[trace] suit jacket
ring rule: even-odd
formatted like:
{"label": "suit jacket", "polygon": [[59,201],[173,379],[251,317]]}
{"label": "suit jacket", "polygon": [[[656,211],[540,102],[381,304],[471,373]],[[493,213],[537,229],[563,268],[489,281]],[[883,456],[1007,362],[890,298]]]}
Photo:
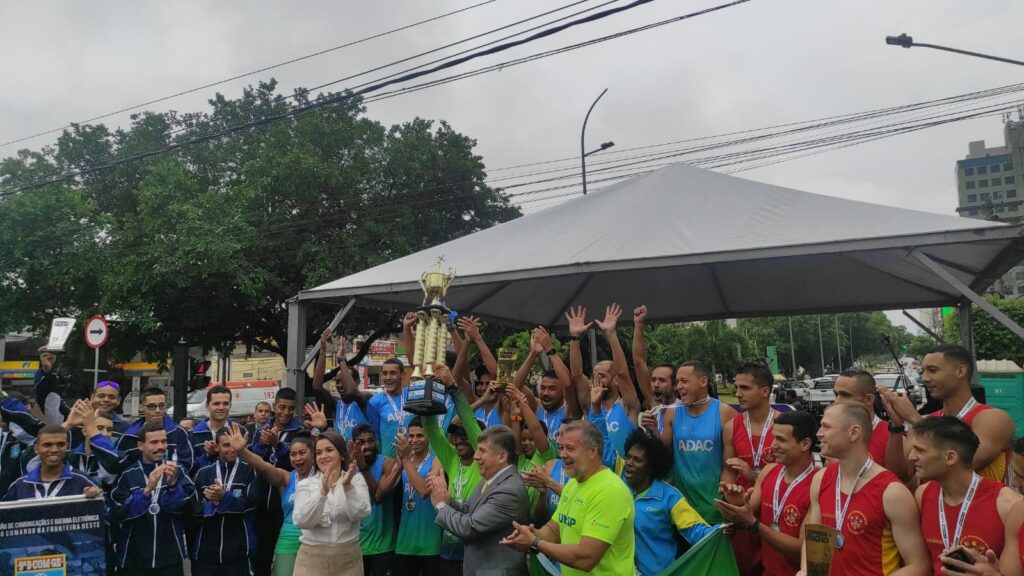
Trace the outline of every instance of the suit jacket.
{"label": "suit jacket", "polygon": [[489,485],[486,491],[481,491],[485,483],[481,481],[465,503],[452,502],[438,511],[435,522],[463,540],[465,547],[463,573],[481,576],[525,576],[527,572],[525,555],[500,544],[500,540],[511,533],[513,520],[523,524],[529,522],[530,501],[521,477],[514,465],[499,474]]}

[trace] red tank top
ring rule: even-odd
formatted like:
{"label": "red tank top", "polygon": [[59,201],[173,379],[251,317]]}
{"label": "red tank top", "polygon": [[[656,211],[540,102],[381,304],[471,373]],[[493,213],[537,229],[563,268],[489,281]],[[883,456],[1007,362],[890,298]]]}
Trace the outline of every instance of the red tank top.
{"label": "red tank top", "polygon": [[[892,472],[884,470],[863,484],[853,495],[845,516],[842,531],[844,543],[843,548],[834,550],[829,576],[856,576],[881,574],[888,575],[898,569],[902,563],[894,541],[890,523],[885,513],[883,502],[884,491],[891,484],[900,482]],[[835,528],[835,489],[838,476],[839,462],[828,465],[821,479],[818,504],[821,512],[822,524]],[[841,497],[841,505],[845,505],[848,498],[844,493]]]}
{"label": "red tank top", "polygon": [[869,447],[869,453],[874,461],[880,465],[885,466],[885,454],[890,435],[887,422],[883,420],[879,420],[879,422],[874,426]]}
{"label": "red tank top", "polygon": [[[1012,458],[1012,446],[1007,446],[1004,454],[996,458],[982,470],[978,470],[979,476],[1003,483],[1008,483],[1009,464]],[[973,428],[972,424],[975,417],[982,412],[993,409],[993,407],[984,404],[978,403],[961,419],[964,423]],[[944,413],[940,409],[929,416],[940,416]]]}
{"label": "red tank top", "polygon": [[[771,448],[773,428],[770,424],[767,428],[759,465],[755,467],[754,454],[762,441],[760,427],[755,427],[752,437],[748,437],[746,424],[743,414],[737,414],[733,420],[733,429],[732,440],[735,456],[741,459],[753,468],[763,469],[770,463],[775,462],[775,456]],[[742,476],[738,476],[737,483],[745,488],[750,488],[753,484],[749,482]]]}
{"label": "red tank top", "polygon": [[[1004,525],[1000,519],[997,506],[998,495],[1004,484],[986,478],[982,478],[965,519],[958,544],[974,549],[984,556],[987,549],[993,550],[998,557],[1004,548]],[[939,574],[942,566],[938,559],[945,548],[942,540],[938,516],[939,512],[938,504],[939,482],[932,481],[927,483],[922,495],[921,508],[922,531],[933,563],[934,574]],[[954,537],[962,505],[950,506],[944,505],[949,539]]]}
{"label": "red tank top", "polygon": [[[781,510],[778,520],[779,533],[799,538],[801,526],[810,505],[810,488],[814,474],[813,472],[800,481],[783,501],[783,497],[789,486],[784,477],[779,486],[778,495]],[[799,570],[799,561],[793,563],[779,550],[763,541],[761,548],[761,558],[765,576],[791,576]],[[774,518],[774,496],[776,482],[779,476],[785,472],[785,467],[780,464],[767,473],[762,481],[759,521],[766,526],[773,526]]]}

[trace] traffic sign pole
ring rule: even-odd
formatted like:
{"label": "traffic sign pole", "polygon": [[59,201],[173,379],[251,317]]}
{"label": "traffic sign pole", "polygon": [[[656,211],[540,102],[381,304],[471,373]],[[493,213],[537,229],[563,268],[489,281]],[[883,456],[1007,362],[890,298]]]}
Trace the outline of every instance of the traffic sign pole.
{"label": "traffic sign pole", "polygon": [[88,346],[94,349],[94,369],[92,370],[94,374],[94,390],[98,383],[99,365],[99,350],[107,341],[109,337],[109,328],[105,319],[101,316],[94,316],[87,321],[85,328],[84,338]]}
{"label": "traffic sign pole", "polygon": [[93,390],[95,390],[97,383],[98,385],[99,363],[99,352],[100,348],[98,347],[94,349],[95,354],[94,359],[94,386]]}

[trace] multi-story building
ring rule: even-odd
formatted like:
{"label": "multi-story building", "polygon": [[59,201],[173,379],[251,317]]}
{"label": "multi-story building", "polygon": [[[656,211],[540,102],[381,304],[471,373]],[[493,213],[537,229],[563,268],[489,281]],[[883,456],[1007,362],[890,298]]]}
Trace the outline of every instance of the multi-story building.
{"label": "multi-story building", "polygon": [[[1004,146],[987,148],[984,140],[970,142],[967,156],[955,164],[959,199],[957,211],[959,216],[1016,223],[1024,219],[1024,109],[1020,109],[1017,120],[1012,120],[1008,114],[1004,119]],[[1024,296],[1024,264],[1013,268],[987,291],[1011,297]]]}

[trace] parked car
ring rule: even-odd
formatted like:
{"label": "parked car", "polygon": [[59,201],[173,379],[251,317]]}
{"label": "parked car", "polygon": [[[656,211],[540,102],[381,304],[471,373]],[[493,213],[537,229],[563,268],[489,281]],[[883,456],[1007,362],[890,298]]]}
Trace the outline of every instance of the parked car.
{"label": "parked car", "polygon": [[925,403],[926,397],[923,387],[913,378],[909,378],[905,375],[897,372],[889,372],[885,373],[877,373],[873,375],[877,385],[883,385],[890,389],[900,389],[905,390],[916,407],[919,407]]}
{"label": "parked car", "polygon": [[812,385],[808,392],[805,403],[811,412],[819,415],[823,413],[825,409],[835,401],[835,397],[834,388],[838,375],[826,375],[826,376],[812,380]]}

